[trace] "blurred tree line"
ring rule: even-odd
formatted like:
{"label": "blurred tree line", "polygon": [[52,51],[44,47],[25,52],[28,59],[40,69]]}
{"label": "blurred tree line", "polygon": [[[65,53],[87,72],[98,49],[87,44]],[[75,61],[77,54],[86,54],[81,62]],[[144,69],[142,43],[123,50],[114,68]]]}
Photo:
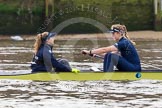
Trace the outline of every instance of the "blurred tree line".
{"label": "blurred tree line", "polygon": [[[154,0],[0,0],[0,34],[31,34],[40,32],[48,30],[49,31],[53,30],[56,27],[63,22],[73,18],[80,18],[78,17],[88,18],[91,20],[95,20],[96,24],[100,23],[109,28],[112,24],[116,23],[125,24],[128,28],[128,30],[155,30],[154,24],[161,25],[161,16],[156,20],[156,16],[154,13]],[[90,23],[80,22],[78,21],[77,23],[73,23],[63,28],[60,33],[96,33],[103,32],[98,28],[94,27],[94,25]],[[156,30],[162,30],[161,26]]]}

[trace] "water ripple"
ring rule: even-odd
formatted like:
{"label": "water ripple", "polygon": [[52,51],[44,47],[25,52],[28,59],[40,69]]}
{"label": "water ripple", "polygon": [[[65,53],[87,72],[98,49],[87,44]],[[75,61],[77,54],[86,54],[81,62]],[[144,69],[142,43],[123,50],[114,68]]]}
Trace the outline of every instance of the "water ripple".
{"label": "water ripple", "polygon": [[[101,108],[108,108],[106,107],[112,108],[116,107],[120,108],[127,107],[127,108],[132,107],[140,108],[141,107],[158,107],[162,105],[162,81],[150,80],[128,81],[79,81],[81,82],[75,81],[62,81],[40,82],[29,81],[9,80],[0,80],[0,98],[1,106],[4,108],[17,108],[21,107],[26,108],[30,106],[30,108],[43,108],[56,107],[56,106],[60,108],[64,106],[68,108],[74,107],[81,108],[94,108],[92,107]],[[9,104],[6,103],[11,103]]]}

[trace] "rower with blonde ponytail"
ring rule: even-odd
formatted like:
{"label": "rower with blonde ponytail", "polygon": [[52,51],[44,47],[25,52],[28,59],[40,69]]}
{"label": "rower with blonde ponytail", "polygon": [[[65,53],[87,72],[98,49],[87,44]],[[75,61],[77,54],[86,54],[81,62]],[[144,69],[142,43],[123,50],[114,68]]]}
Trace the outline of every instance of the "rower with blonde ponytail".
{"label": "rower with blonde ponytail", "polygon": [[45,32],[41,33],[36,36],[36,40],[34,44],[34,53],[36,54],[38,52],[39,48],[40,47],[42,43],[42,39],[48,35],[48,32]]}
{"label": "rower with blonde ponytail", "polygon": [[128,34],[127,29],[125,25],[122,25],[124,33],[124,37],[128,39],[133,45],[136,45],[136,43],[130,39],[129,35]]}
{"label": "rower with blonde ponytail", "polygon": [[59,59],[59,60],[54,57],[53,52],[52,50],[56,34],[57,33],[42,32],[44,33],[39,34],[36,36],[36,40],[34,44],[34,55],[32,61],[31,68],[33,73],[36,72],[54,72],[52,71],[59,72],[77,72],[80,71],[76,69],[72,69],[69,64],[69,62],[65,59]]}
{"label": "rower with blonde ponytail", "polygon": [[[125,25],[115,24],[111,26],[111,30],[108,31],[112,34],[113,39],[117,42],[115,44],[107,47],[97,48],[99,49],[94,49],[89,51],[87,50],[83,50],[82,52],[83,54],[96,55],[104,55],[103,70],[105,72],[112,72],[113,70],[115,65],[119,72],[120,71],[141,71],[141,68],[140,59],[136,50],[135,46],[135,42],[132,41],[128,35],[127,29]],[[119,54],[120,51],[120,56]]]}
{"label": "rower with blonde ponytail", "polygon": [[134,45],[136,45],[136,43],[130,39],[130,38],[128,34],[127,29],[125,25],[116,24],[111,26],[113,27],[111,28],[116,28],[121,30],[121,35],[125,37],[127,39]]}

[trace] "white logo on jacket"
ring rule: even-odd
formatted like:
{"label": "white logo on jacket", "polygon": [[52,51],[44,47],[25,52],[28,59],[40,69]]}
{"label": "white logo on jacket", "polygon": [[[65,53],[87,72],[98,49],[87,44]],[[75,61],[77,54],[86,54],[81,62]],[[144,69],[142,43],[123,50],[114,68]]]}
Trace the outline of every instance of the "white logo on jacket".
{"label": "white logo on jacket", "polygon": [[118,46],[118,43],[115,43],[116,46]]}
{"label": "white logo on jacket", "polygon": [[50,51],[49,49],[49,53],[52,53],[51,49]]}

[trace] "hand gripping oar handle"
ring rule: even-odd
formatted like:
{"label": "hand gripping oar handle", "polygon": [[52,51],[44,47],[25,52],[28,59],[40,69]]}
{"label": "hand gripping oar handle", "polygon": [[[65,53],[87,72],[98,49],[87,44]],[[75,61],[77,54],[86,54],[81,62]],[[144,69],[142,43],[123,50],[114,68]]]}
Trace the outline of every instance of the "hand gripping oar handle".
{"label": "hand gripping oar handle", "polygon": [[[96,54],[88,54],[89,56],[98,58],[103,59],[105,58],[101,56]],[[83,51],[82,50],[82,54],[87,55],[87,53]]]}

